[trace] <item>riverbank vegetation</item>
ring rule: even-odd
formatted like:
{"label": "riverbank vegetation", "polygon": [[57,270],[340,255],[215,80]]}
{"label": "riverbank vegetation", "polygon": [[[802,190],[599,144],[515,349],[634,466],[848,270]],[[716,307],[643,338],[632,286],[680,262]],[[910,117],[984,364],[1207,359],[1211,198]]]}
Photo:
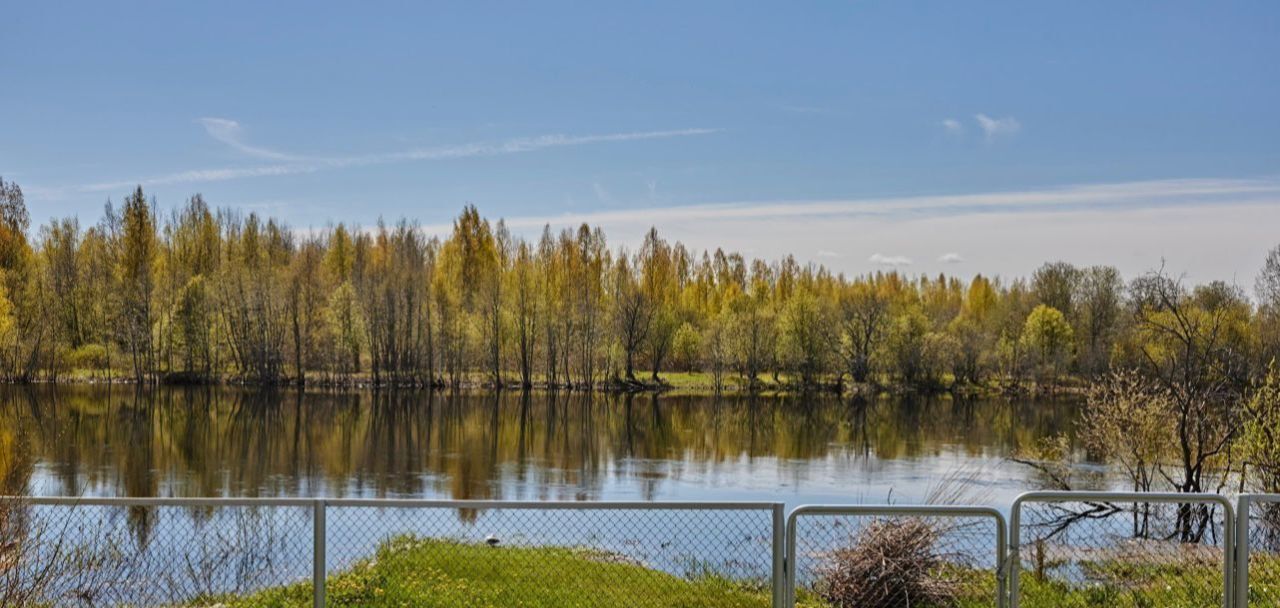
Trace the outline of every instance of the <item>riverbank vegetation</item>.
{"label": "riverbank vegetation", "polygon": [[[707,576],[683,578],[649,569],[641,564],[579,549],[551,547],[492,549],[484,546],[404,537],[386,542],[374,556],[330,577],[327,583],[328,606],[434,606],[442,608],[504,606],[632,606],[765,607],[771,604],[768,585]],[[1083,582],[1072,583],[1037,572],[1024,572],[1021,579],[1021,605],[1037,608],[1101,606],[1209,606],[1221,603],[1221,566],[1193,558],[1156,564],[1109,556],[1085,563]],[[855,606],[925,606],[935,608],[974,608],[993,605],[996,584],[993,572],[949,563],[927,567],[913,563],[911,568],[893,574],[910,580],[920,588],[877,590],[875,596],[861,590],[850,595],[844,587],[834,590],[826,580],[815,589],[800,588],[796,605],[809,608]],[[309,607],[312,591],[309,582],[248,595],[205,598],[190,605]],[[1275,573],[1274,558],[1266,555],[1257,570],[1261,573]],[[1275,585],[1265,579],[1257,581],[1257,589],[1269,589]],[[865,596],[884,599],[878,603],[855,601]],[[1267,596],[1264,591],[1256,604],[1263,605]],[[849,585],[867,584],[850,578]]]}
{"label": "riverbank vegetation", "polygon": [[[326,584],[328,606],[431,606],[443,608],[519,606],[555,608],[579,606],[590,607],[673,606],[740,608],[769,606],[772,602],[766,581],[743,583],[711,576],[684,578],[654,570],[625,557],[582,549],[550,547],[490,547],[485,545],[402,537],[385,542],[374,556],[329,579]],[[240,598],[215,598],[223,606],[311,606],[312,590],[309,582]]]}
{"label": "riverbank vegetation", "polygon": [[19,186],[5,182],[0,189],[0,375],[13,382],[124,378],[137,382],[362,383],[385,385],[464,385],[636,389],[666,387],[664,373],[697,372],[711,388],[893,386],[920,389],[1058,386],[1066,379],[1088,381],[1115,369],[1147,368],[1156,375],[1173,372],[1168,363],[1190,348],[1208,356],[1194,365],[1209,366],[1224,385],[1242,386],[1257,377],[1280,349],[1280,250],[1271,252],[1254,302],[1236,285],[1218,282],[1189,286],[1161,269],[1126,282],[1115,268],[1046,263],[1028,279],[915,277],[892,271],[851,277],[793,259],[751,260],[731,251],[693,251],[650,230],[636,251],[610,247],[602,230],[585,225],[524,240],[467,206],[445,238],[430,237],[408,220],[365,229],[341,224],[320,230],[294,231],[278,220],[212,207],[198,195],[166,212],[139,187],[92,226],[68,217],[32,227]]}

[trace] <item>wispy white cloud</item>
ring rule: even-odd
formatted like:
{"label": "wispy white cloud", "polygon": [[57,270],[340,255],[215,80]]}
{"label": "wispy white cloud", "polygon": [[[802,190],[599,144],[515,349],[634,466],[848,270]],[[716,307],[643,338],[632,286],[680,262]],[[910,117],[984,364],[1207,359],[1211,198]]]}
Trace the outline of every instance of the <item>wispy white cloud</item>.
{"label": "wispy white cloud", "polygon": [[982,113],[978,113],[974,117],[984,135],[984,139],[988,142],[994,141],[997,138],[1017,134],[1021,129],[1021,124],[1017,119],[1011,116],[999,118],[994,118]]}
{"label": "wispy white cloud", "polygon": [[720,129],[693,128],[688,129],[634,132],[577,136],[559,134],[511,139],[496,143],[473,143],[454,146],[416,149],[398,153],[339,159],[333,159],[336,163],[354,165],[419,160],[431,160],[512,154],[554,148],[614,142],[624,142],[694,136],[716,133]]}
{"label": "wispy white cloud", "polygon": [[950,252],[942,255],[937,258],[937,262],[945,264],[957,264],[965,261],[963,257],[958,253]]}
{"label": "wispy white cloud", "polygon": [[293,164],[291,165],[275,165],[241,168],[205,169],[185,171],[136,180],[91,183],[71,188],[78,192],[108,192],[131,188],[139,184],[146,186],[226,181],[245,178],[278,176],[317,172],[322,169],[316,165]]}
{"label": "wispy white cloud", "polygon": [[998,212],[1018,213],[1049,209],[1094,208],[1138,208],[1169,207],[1216,202],[1273,201],[1280,198],[1280,178],[1262,179],[1182,179],[1078,185],[1031,190],[948,195],[869,199],[785,200],[698,204],[680,206],[642,207],[589,212],[507,218],[507,226],[540,228],[544,224],[642,225],[699,221],[762,220],[793,218],[811,221],[824,218],[882,218],[903,220],[915,217],[968,215]]}
{"label": "wispy white cloud", "polygon": [[953,135],[962,135],[965,130],[963,124],[958,120],[951,118],[947,118],[940,123],[947,133]]}
{"label": "wispy white cloud", "polygon": [[717,133],[719,129],[699,128],[584,135],[555,134],[516,138],[495,142],[476,142],[457,145],[413,149],[390,153],[326,158],[293,156],[245,144],[241,138],[242,130],[237,122],[227,119],[201,119],[206,129],[214,138],[238,150],[257,157],[292,161],[268,165],[189,170],[138,179],[94,183],[68,188],[76,192],[102,192],[113,191],[139,184],[143,186],[188,183],[215,182],[247,178],[301,174],[355,167],[401,163],[509,155],[549,149],[617,142],[626,142],[696,136]]}
{"label": "wispy white cloud", "polygon": [[912,264],[912,260],[908,257],[900,255],[886,255],[879,253],[875,253],[867,259],[871,263],[883,266],[904,266]]}
{"label": "wispy white cloud", "polygon": [[216,140],[252,157],[276,160],[301,160],[300,157],[294,156],[268,149],[249,145],[243,141],[243,129],[237,121],[225,118],[211,117],[204,117],[197,120],[202,125],[208,134]]}
{"label": "wispy white cloud", "polygon": [[826,250],[818,250],[815,255],[820,258],[837,258],[841,257],[840,254],[834,251]]}

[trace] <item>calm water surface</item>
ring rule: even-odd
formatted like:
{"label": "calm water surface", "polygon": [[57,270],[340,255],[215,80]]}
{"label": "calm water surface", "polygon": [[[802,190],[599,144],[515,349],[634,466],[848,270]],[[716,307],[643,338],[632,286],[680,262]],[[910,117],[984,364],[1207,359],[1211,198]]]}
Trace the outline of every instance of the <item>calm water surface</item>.
{"label": "calm water surface", "polygon": [[971,400],[951,398],[838,399],[833,397],[596,395],[532,393],[326,392],[262,391],[227,388],[169,388],[138,392],[131,387],[68,386],[0,388],[0,480],[40,495],[406,497],[531,500],[775,500],[789,503],[918,501],[948,475],[964,474],[975,501],[1007,506],[1015,494],[1041,486],[1030,470],[1005,460],[1019,447],[1073,428],[1078,404],[1069,400]]}

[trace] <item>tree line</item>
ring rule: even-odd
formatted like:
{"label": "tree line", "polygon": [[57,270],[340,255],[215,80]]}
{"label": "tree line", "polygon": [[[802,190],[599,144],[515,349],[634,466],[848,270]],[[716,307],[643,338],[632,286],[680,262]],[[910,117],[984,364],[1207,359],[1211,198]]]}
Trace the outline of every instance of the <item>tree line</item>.
{"label": "tree line", "polygon": [[1114,267],[1046,263],[1028,278],[917,276],[887,271],[852,277],[794,259],[754,260],[723,250],[696,252],[650,229],[636,251],[610,247],[602,230],[585,225],[522,239],[468,205],[445,238],[431,237],[407,219],[366,229],[340,224],[318,231],[295,231],[276,219],[211,207],[199,194],[166,213],[138,187],[118,207],[108,202],[101,220],[87,227],[71,216],[32,229],[21,189],[0,179],[0,375],[10,381],[66,380],[78,373],[122,377],[138,382],[368,383],[395,385],[601,388],[658,386],[670,372],[702,372],[711,386],[844,388],[863,384],[935,389],[966,387],[1052,387],[1068,379],[1096,379],[1116,369],[1142,369],[1151,377],[1203,375],[1216,386],[1240,388],[1259,378],[1280,349],[1280,247],[1270,253],[1252,300],[1241,287],[1218,281],[1190,286],[1161,268],[1126,282]]}

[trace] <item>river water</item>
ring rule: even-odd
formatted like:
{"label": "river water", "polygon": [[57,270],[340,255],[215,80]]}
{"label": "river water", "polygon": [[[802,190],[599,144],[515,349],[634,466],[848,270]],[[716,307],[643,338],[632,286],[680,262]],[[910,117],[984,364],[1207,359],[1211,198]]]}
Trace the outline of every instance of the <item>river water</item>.
{"label": "river water", "polygon": [[0,388],[0,477],[14,490],[40,495],[155,496],[301,496],[545,500],[654,500],[824,502],[917,502],[948,478],[959,478],[970,501],[1005,506],[1020,492],[1041,487],[1033,471],[1005,460],[1020,447],[1073,429],[1079,404],[1070,400],[923,398],[837,398],[829,396],[724,396],[503,393],[267,391],[223,387],[136,389],[122,386],[37,386]]}
{"label": "river water", "polygon": [[[1057,435],[1072,435],[1080,404],[1067,400],[798,396],[504,393],[273,391],[220,387],[134,389],[130,386],[0,387],[0,493],[69,496],[430,498],[541,501],[744,501],[788,504],[923,502],[936,487],[950,485],[953,499],[1008,509],[1015,495],[1045,486],[1034,470],[1006,460],[1020,448]],[[771,573],[773,520],[769,508],[666,510],[459,508],[442,505],[413,509],[336,505],[325,509],[326,569],[331,575],[351,571],[382,548],[429,539],[453,543],[575,547],[694,580],[708,572],[737,580],[767,582]],[[102,601],[159,606],[222,593],[241,593],[306,580],[312,568],[314,520],[311,507],[103,507],[33,506],[19,519],[35,547],[105,556],[93,579],[107,582]],[[845,545],[869,519],[807,518],[797,528],[799,580],[810,581],[831,549]],[[971,566],[995,570],[995,527],[986,520],[951,530],[938,543]],[[81,593],[72,585],[53,594]]]}

